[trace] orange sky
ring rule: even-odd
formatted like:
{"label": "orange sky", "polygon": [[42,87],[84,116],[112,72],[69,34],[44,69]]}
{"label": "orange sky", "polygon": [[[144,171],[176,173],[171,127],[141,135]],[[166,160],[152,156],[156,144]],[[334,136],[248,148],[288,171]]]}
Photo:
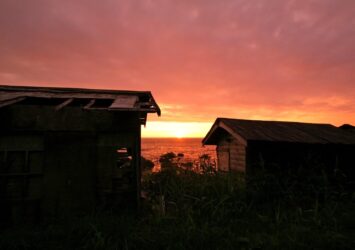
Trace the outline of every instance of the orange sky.
{"label": "orange sky", "polygon": [[267,0],[199,0],[153,0],[108,1],[86,0],[79,1],[41,0],[23,1],[1,0],[0,8],[0,84],[52,86],[144,90],[151,90],[162,109],[162,117],[150,115],[142,136],[203,137],[216,117],[229,117],[249,119],[284,120],[331,123],[337,125],[348,123],[355,124],[355,1],[351,0]]}

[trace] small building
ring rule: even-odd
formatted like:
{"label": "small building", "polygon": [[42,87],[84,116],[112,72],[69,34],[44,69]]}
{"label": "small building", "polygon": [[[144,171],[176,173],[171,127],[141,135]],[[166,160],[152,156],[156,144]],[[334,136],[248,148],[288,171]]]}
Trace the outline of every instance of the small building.
{"label": "small building", "polygon": [[318,168],[319,171],[326,171],[330,173],[341,169],[342,174],[353,180],[355,176],[355,132],[350,125],[338,127],[328,124],[319,124],[292,122],[269,121],[247,120],[238,119],[218,118],[203,140],[203,145],[217,145],[217,162],[218,170],[226,172],[233,171],[245,172],[247,175],[251,175],[261,168],[265,168],[269,170],[282,171],[299,168],[301,166],[305,167]]}
{"label": "small building", "polygon": [[134,207],[138,205],[140,197],[140,189],[141,125],[145,125],[148,113],[156,113],[160,116],[160,110],[150,91],[128,91],[60,88],[0,86],[0,221],[6,224],[16,223],[25,220],[33,220],[87,213],[106,206],[124,207]]}

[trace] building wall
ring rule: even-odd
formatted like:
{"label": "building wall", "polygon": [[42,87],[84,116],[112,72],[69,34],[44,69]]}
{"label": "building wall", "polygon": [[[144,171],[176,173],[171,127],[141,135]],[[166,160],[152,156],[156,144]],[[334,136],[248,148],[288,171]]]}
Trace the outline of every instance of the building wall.
{"label": "building wall", "polygon": [[53,216],[59,217],[74,214],[86,213],[92,211],[95,207],[96,191],[95,191],[96,143],[96,138],[95,134],[84,132],[52,132],[45,135],[45,159],[43,181],[43,214],[50,217]]}
{"label": "building wall", "polygon": [[219,142],[216,149],[217,151],[217,160],[218,170],[224,172],[229,172],[230,170],[230,151],[228,139],[230,139],[227,137],[223,137]]}
{"label": "building wall", "polygon": [[341,150],[337,145],[308,144],[294,143],[267,142],[248,142],[248,167],[252,170],[263,169],[275,171],[279,172],[296,171],[301,167],[305,169],[312,169],[318,172],[324,171],[327,173],[333,172],[337,164],[337,158]]}
{"label": "building wall", "polygon": [[15,105],[0,109],[0,131],[14,131],[18,132],[23,131],[36,131],[40,132],[49,131],[74,131],[72,132],[81,131],[92,132],[96,133],[101,131],[106,133],[109,132],[129,132],[133,130],[136,131],[139,123],[138,120],[138,112],[115,112],[104,110],[84,110],[79,107],[66,107],[59,111],[55,111],[55,107],[50,106],[32,105]]}
{"label": "building wall", "polygon": [[[90,212],[113,198],[123,198],[123,203],[136,202],[139,189],[140,131],[139,114],[131,112],[85,111],[79,108],[68,107],[56,112],[53,107],[27,106],[13,106],[6,108],[0,109],[0,176],[0,210],[0,221],[7,217],[11,217],[12,222],[21,221],[26,217],[33,218],[59,217]],[[129,148],[131,156],[130,170],[132,179],[130,192],[116,192],[120,187],[116,177],[120,175],[117,166],[119,159],[117,149]],[[7,168],[11,165],[11,169]]]}
{"label": "building wall", "polygon": [[346,145],[348,146],[343,146],[339,147],[339,152],[336,156],[336,167],[341,170],[344,177],[346,177],[349,182],[352,182],[348,185],[351,185],[352,190],[355,190],[355,145]]}
{"label": "building wall", "polygon": [[137,148],[140,139],[138,134],[134,133],[115,134],[109,133],[100,133],[97,138],[97,165],[96,169],[97,181],[96,185],[99,202],[102,206],[120,206],[137,204],[136,203],[139,197],[136,197],[140,187],[140,158],[131,157],[135,155],[141,155]]}
{"label": "building wall", "polygon": [[354,169],[355,163],[355,147],[351,145],[321,144],[308,144],[292,143],[270,142],[248,142],[247,155],[247,176],[251,178],[260,174],[264,175],[266,173],[271,174],[278,179],[280,183],[284,182],[289,184],[293,182],[297,184],[296,186],[304,181],[306,187],[311,183],[315,184],[326,183],[335,183],[351,190],[355,190],[355,173]]}
{"label": "building wall", "polygon": [[218,143],[217,147],[218,169],[225,172],[230,171],[245,172],[246,162],[246,148],[241,142],[234,138],[230,136],[223,136]]}
{"label": "building wall", "polygon": [[246,147],[239,142],[239,141],[234,138],[233,138],[230,145],[230,152],[231,158],[230,156],[231,169],[232,171],[245,172],[246,164]]}
{"label": "building wall", "polygon": [[43,194],[44,149],[44,142],[42,134],[20,134],[15,137],[8,134],[4,135],[0,135],[0,225],[14,223],[34,221],[39,218],[38,212],[40,208]]}

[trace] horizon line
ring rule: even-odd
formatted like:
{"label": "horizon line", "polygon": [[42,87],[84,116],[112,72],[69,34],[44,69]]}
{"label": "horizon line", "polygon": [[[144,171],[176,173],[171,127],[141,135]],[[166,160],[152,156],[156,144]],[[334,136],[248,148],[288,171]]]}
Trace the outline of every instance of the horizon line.
{"label": "horizon line", "polygon": [[181,138],[175,137],[141,137],[141,139],[178,139],[176,140],[183,139],[202,139],[205,137],[179,137]]}

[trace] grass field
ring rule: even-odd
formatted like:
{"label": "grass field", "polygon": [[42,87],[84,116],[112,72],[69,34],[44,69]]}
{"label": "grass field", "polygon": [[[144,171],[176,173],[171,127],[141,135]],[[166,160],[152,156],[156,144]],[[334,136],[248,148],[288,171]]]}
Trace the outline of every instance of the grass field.
{"label": "grass field", "polygon": [[34,225],[13,229],[5,229],[0,232],[0,249],[355,249],[355,198],[352,192],[346,192],[338,187],[329,186],[324,183],[306,183],[304,188],[293,189],[288,186],[284,188],[272,178],[265,175],[246,186],[241,175],[227,175],[215,173],[203,174],[171,167],[159,173],[146,175],[143,185],[146,196],[140,212],[126,211],[117,212],[107,211],[65,221],[62,220],[48,225]]}

